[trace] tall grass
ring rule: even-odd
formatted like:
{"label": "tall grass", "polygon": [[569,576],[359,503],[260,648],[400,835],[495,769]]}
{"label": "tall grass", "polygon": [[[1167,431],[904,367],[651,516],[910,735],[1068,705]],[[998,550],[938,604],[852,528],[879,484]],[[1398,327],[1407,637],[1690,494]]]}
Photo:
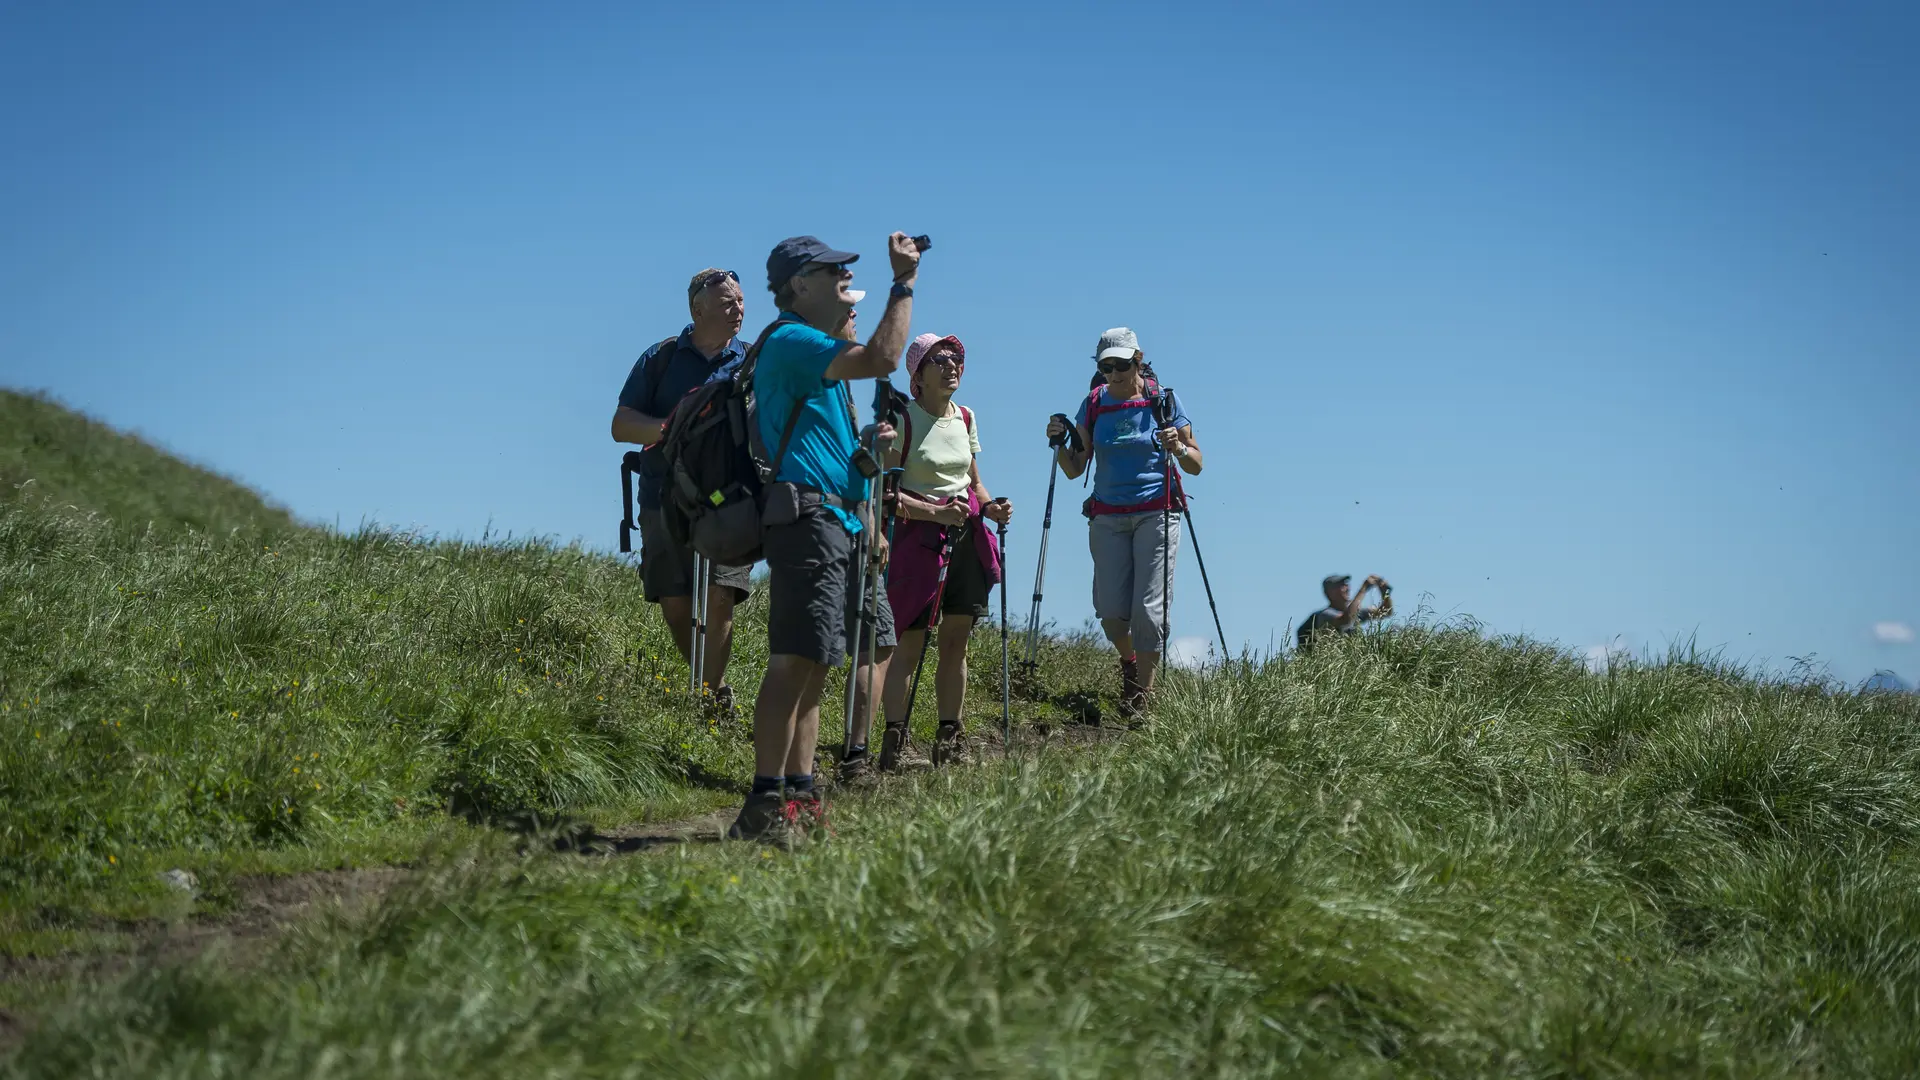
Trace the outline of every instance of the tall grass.
{"label": "tall grass", "polygon": [[789,855],[732,845],[609,862],[472,847],[447,851],[410,888],[371,913],[308,928],[269,965],[243,974],[214,962],[146,974],[116,991],[82,1001],[34,1038],[15,1065],[47,1076],[131,1072],[152,1076],[463,1075],[912,1076],[1906,1074],[1920,1052],[1920,886],[1913,839],[1920,822],[1920,712],[1909,697],[1839,694],[1680,663],[1593,674],[1552,648],[1418,628],[1370,637],[1301,660],[1176,681],[1154,729],[1113,749],[1040,751],[1006,766],[926,777],[841,809],[838,836]]}
{"label": "tall grass", "polygon": [[[1592,674],[1560,649],[1456,628],[1418,626],[1331,644],[1308,658],[1173,675],[1152,727],[1114,746],[1030,748],[1013,760],[904,780],[835,807],[837,835],[793,851],[709,843],[614,860],[555,853],[482,828],[448,835],[377,908],[302,925],[265,963],[157,965],[77,987],[0,1067],[18,1076],[648,1076],[1909,1075],[1920,1063],[1920,698],[1760,677],[1693,656]],[[606,558],[552,545],[431,543],[378,531],[350,537],[256,521],[224,532],[146,528],[18,497],[0,508],[0,876],[15,918],[47,919],[176,854],[357,844],[387,824],[466,810],[483,819],[617,802],[637,811],[686,804],[688,766],[738,780],[748,769],[745,744],[681,704],[662,633],[629,572]],[[1053,717],[1112,682],[1111,658],[1083,635],[1050,639],[1041,687],[1069,705],[1022,705],[1022,720]],[[997,634],[975,638],[975,716],[997,714]],[[743,687],[757,678],[764,642],[757,600],[740,633]]]}

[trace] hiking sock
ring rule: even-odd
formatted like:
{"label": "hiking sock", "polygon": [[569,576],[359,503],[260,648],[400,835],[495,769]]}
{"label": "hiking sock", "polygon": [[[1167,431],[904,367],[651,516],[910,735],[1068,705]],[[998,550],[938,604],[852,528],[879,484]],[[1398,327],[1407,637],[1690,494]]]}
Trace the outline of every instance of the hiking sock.
{"label": "hiking sock", "polygon": [[867,744],[864,743],[849,747],[845,757],[849,759],[866,756],[869,749]]}
{"label": "hiking sock", "polygon": [[789,795],[800,795],[809,794],[813,791],[814,779],[811,774],[802,774],[798,775],[788,775],[784,778],[786,790]]}
{"label": "hiking sock", "polygon": [[780,792],[783,781],[783,777],[777,776],[770,777],[757,775],[752,780],[751,795],[776,794]]}

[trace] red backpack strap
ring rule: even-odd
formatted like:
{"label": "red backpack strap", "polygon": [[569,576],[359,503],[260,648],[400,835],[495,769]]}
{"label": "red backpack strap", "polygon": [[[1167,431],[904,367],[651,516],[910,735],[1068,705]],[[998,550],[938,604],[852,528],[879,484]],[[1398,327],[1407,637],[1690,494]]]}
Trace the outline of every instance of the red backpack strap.
{"label": "red backpack strap", "polygon": [[970,435],[973,433],[974,425],[973,416],[970,410],[964,406],[959,406],[959,409],[962,414],[967,431]]}

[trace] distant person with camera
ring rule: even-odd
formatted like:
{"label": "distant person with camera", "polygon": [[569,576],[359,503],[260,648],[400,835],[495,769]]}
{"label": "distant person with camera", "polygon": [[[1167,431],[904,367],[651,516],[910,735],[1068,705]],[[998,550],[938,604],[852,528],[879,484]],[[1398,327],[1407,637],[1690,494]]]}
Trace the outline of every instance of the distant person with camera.
{"label": "distant person with camera", "polygon": [[[1303,620],[1296,633],[1298,651],[1303,654],[1309,653],[1319,637],[1328,634],[1350,635],[1357,633],[1362,624],[1390,617],[1393,612],[1390,585],[1380,575],[1368,575],[1357,593],[1350,591],[1350,575],[1336,574],[1323,578],[1323,593],[1328,603],[1326,607],[1311,614]],[[1362,601],[1370,588],[1378,588],[1382,602],[1376,607],[1362,607]]]}
{"label": "distant person with camera", "polygon": [[[1185,507],[1172,466],[1189,475],[1199,475],[1204,462],[1186,415],[1172,395],[1161,390],[1132,330],[1121,326],[1104,332],[1096,347],[1097,376],[1071,425],[1079,438],[1065,440],[1055,451],[1061,470],[1070,480],[1082,475],[1090,460],[1094,463],[1093,494],[1082,508],[1090,522],[1090,549],[1094,565],[1093,602],[1101,627],[1120,655],[1120,710],[1127,721],[1138,721],[1147,706],[1168,641],[1166,601],[1179,544],[1179,514]],[[1068,435],[1069,420],[1056,413],[1046,428],[1050,442]]]}
{"label": "distant person with camera", "polygon": [[[711,267],[695,274],[688,284],[688,300],[692,321],[680,333],[649,348],[634,365],[620,393],[610,429],[613,440],[655,448],[642,455],[637,485],[642,538],[641,577],[646,600],[659,604],[682,659],[692,662],[694,567],[692,548],[676,540],[666,525],[662,503],[665,474],[658,448],[669,413],[688,391],[735,369],[746,353],[737,337],[744,315],[744,297],[736,273]],[[734,708],[733,689],[724,680],[731,653],[734,605],[749,596],[751,567],[712,566],[707,610],[708,640],[701,683],[713,693],[715,707],[731,715]]]}
{"label": "distant person with camera", "polygon": [[[836,336],[859,298],[850,287],[857,254],[835,250],[811,235],[788,238],[775,246],[767,261],[768,283],[780,315],[763,333],[754,351],[753,383],[759,434],[774,474],[763,493],[763,552],[769,569],[768,666],[755,705],[755,774],[748,797],[727,835],[743,839],[772,837],[789,824],[807,828],[820,820],[823,810],[812,776],[826,674],[854,648],[863,568],[852,566],[856,535],[875,525],[869,478],[879,470],[858,437],[849,380],[888,377],[897,367],[908,338],[921,243],[897,232],[887,242],[893,280],[886,308],[865,346]],[[871,558],[886,558],[884,536],[871,535]],[[881,424],[872,436],[882,445],[893,439],[893,428]],[[882,644],[891,645],[891,628],[882,619]]]}

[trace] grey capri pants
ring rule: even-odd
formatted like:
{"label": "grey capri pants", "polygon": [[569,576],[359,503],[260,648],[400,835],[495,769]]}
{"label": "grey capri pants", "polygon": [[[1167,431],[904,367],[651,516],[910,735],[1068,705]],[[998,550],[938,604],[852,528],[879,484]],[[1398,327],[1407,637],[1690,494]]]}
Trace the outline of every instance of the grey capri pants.
{"label": "grey capri pants", "polygon": [[1124,514],[1101,514],[1090,518],[1089,540],[1093,566],[1093,603],[1097,619],[1129,621],[1135,651],[1165,654],[1165,598],[1162,594],[1162,559],[1176,562],[1181,533],[1179,513],[1164,516],[1171,524],[1171,534],[1163,545],[1163,513],[1158,510]]}

